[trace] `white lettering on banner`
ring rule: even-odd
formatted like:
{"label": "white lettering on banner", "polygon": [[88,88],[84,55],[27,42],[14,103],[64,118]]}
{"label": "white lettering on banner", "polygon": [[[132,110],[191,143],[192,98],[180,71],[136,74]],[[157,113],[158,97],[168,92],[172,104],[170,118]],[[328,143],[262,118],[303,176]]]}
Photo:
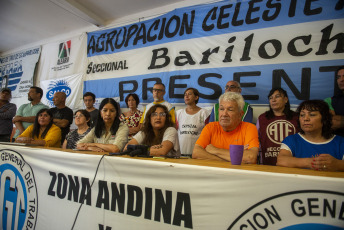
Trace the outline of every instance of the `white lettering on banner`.
{"label": "white lettering on banner", "polygon": [[249,208],[236,218],[228,228],[228,230],[233,229],[251,230],[264,229],[279,229],[293,226],[296,228],[302,226],[303,229],[316,229],[317,226],[331,228],[344,226],[344,193],[321,190],[302,190],[300,191],[294,191],[281,194],[271,197],[257,203]]}
{"label": "white lettering on banner", "polygon": [[11,150],[0,150],[1,154],[0,175],[0,210],[5,211],[0,213],[0,227],[6,229],[34,229],[36,224],[38,211],[36,182],[31,167],[27,164],[19,153]]}
{"label": "white lettering on banner", "polygon": [[[133,185],[118,184],[115,182],[109,182],[101,180],[98,181],[98,190],[96,203],[92,202],[91,197],[90,183],[88,178],[80,178],[77,176],[67,175],[50,171],[51,179],[47,194],[50,196],[57,197],[60,199],[66,199],[78,203],[85,203],[90,206],[95,205],[94,207],[124,214],[126,209],[126,214],[130,216],[139,217],[143,216],[146,219],[173,225],[177,226],[181,226],[184,221],[184,228],[193,228],[190,193],[177,192],[175,194],[171,191],[146,187],[143,190],[141,187]],[[172,203],[173,195],[177,196],[175,204]],[[175,213],[171,213],[173,209]]]}

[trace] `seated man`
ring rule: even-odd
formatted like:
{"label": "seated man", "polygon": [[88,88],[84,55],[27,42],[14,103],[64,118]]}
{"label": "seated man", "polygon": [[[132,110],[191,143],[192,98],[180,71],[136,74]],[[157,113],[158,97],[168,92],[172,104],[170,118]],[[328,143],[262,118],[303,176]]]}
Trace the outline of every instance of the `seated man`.
{"label": "seated man", "polygon": [[243,109],[245,103],[243,98],[239,93],[227,92],[219,97],[219,122],[212,122],[205,126],[199,138],[196,142],[193,152],[192,157],[198,159],[220,160],[231,161],[229,151],[229,145],[233,144],[246,146],[245,147],[242,163],[252,164],[257,162],[258,148],[259,148],[258,133],[256,127],[250,123],[241,121],[243,114],[244,114]]}

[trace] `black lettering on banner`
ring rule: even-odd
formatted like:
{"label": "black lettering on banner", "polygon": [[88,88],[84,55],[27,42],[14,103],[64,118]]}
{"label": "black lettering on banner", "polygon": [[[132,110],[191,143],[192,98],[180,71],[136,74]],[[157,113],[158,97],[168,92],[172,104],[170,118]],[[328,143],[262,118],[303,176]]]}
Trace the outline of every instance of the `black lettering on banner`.
{"label": "black lettering on banner", "polygon": [[59,197],[61,199],[65,198],[67,191],[67,186],[68,184],[67,179],[65,175],[61,173],[58,174],[57,192],[57,197]]}
{"label": "black lettering on banner", "polygon": [[[123,81],[119,82],[119,89],[120,101],[123,101],[124,99],[124,94],[128,93],[128,94],[132,93],[136,93],[135,92],[138,88],[138,84],[136,80],[132,80],[128,81]],[[127,85],[130,84],[132,85],[132,89],[128,90],[124,90],[124,85]]]}
{"label": "black lettering on banner", "polygon": [[49,171],[50,176],[52,176],[50,184],[48,190],[48,195],[53,196],[55,196],[55,192],[54,190],[53,192],[56,181],[57,177],[55,172],[53,172]]}
{"label": "black lettering on banner", "polygon": [[342,0],[337,0],[337,3],[335,7],[335,10],[342,10],[344,7],[344,1]]}
{"label": "black lettering on banner", "polygon": [[[255,82],[245,83],[241,83],[241,79],[239,78],[244,77],[257,76],[261,76],[261,72],[259,71],[253,71],[251,72],[235,72],[233,75],[233,80],[239,82],[241,86],[241,88],[256,87],[256,83]],[[257,100],[259,99],[259,95],[243,95],[244,99],[247,100]]]}
{"label": "black lettering on banner", "polygon": [[252,59],[249,56],[250,52],[253,39],[254,35],[253,33],[244,39],[245,41],[245,45],[243,50],[243,54],[241,58],[240,57],[240,61],[248,61]]}
{"label": "black lettering on banner", "polygon": [[100,52],[104,51],[104,41],[99,41],[104,38],[105,38],[106,33],[104,33],[100,35],[97,40],[96,48],[96,52]]}
{"label": "black lettering on banner", "polygon": [[306,211],[304,207],[299,205],[301,205],[304,203],[299,199],[294,199],[291,204],[292,211],[296,216],[301,217],[305,215],[306,213]]}
{"label": "black lettering on banner", "polygon": [[281,218],[273,205],[271,205],[271,207],[273,211],[273,212],[266,208],[264,208],[264,209],[270,220],[273,225],[275,223],[273,218],[271,217],[273,217],[279,221],[281,221]]}
{"label": "black lettering on banner", "polygon": [[[179,26],[180,28],[180,18],[178,16],[174,15],[168,20],[165,30],[165,33],[167,38],[171,38],[175,36],[178,32]],[[175,22],[175,27],[173,31],[171,33],[169,30],[171,25],[174,20]]]}
{"label": "black lettering on banner", "polygon": [[190,16],[186,13],[183,14],[182,24],[181,27],[179,35],[181,36],[185,34],[192,34],[193,25],[195,16],[195,10],[192,10],[191,13],[191,19],[189,24],[188,21],[188,16]]}
{"label": "black lettering on banner", "polygon": [[[263,42],[260,46],[259,45],[258,52],[259,56],[264,59],[272,59],[276,57],[281,53],[282,49],[282,45],[280,41],[275,39],[274,39]],[[269,55],[266,50],[267,50],[266,47],[267,44],[271,44],[275,50],[275,53],[273,55]],[[268,49],[271,50],[273,49]]]}
{"label": "black lettering on banner", "polygon": [[166,198],[166,200],[165,200],[161,190],[160,189],[156,189],[155,192],[155,196],[156,200],[155,205],[155,213],[154,220],[160,222],[161,217],[161,213],[162,213],[164,221],[164,223],[171,224],[171,220],[172,204],[172,191],[165,190]]}
{"label": "black lettering on banner", "polygon": [[[152,50],[153,54],[151,61],[151,63],[148,69],[154,69],[166,67],[170,62],[170,58],[167,56],[168,50],[167,48],[159,48],[161,49],[156,49]],[[158,59],[162,59],[163,63],[159,65],[156,65],[157,58]],[[158,52],[160,51],[164,52],[158,56]]]}
{"label": "black lettering on banner", "polygon": [[332,24],[320,31],[323,33],[319,48],[319,50],[314,54],[319,55],[323,55],[328,54],[327,48],[330,43],[336,40],[337,42],[336,48],[334,49],[333,53],[344,53],[344,33],[339,33],[330,38],[332,30],[334,24]]}
{"label": "black lettering on banner", "polygon": [[260,7],[254,7],[254,4],[258,2],[260,2],[263,0],[252,0],[248,3],[249,5],[249,6],[246,16],[246,23],[248,24],[252,24],[257,23],[259,22],[259,18],[260,17],[252,18],[252,13],[257,12],[259,11]]}
{"label": "black lettering on banner", "polygon": [[87,206],[88,205],[91,205],[91,188],[90,183],[88,178],[81,178],[81,182],[82,186],[80,194],[80,198],[79,203],[84,203],[86,201]]}
{"label": "black lettering on banner", "polygon": [[[227,47],[225,51],[226,55],[225,53],[225,58],[223,60],[224,63],[229,62],[233,61],[232,60],[231,58],[234,47],[234,45],[230,45],[232,46]],[[231,37],[229,40],[228,38],[228,43],[231,43],[235,41],[236,39],[236,37],[235,36]]]}
{"label": "black lettering on banner", "polygon": [[[136,217],[141,216],[142,212],[143,196],[143,194],[141,188],[137,186],[131,185],[127,185],[128,198],[127,209],[127,215],[138,216]],[[135,200],[135,204],[134,202]]]}
{"label": "black lettering on banner", "polygon": [[106,181],[99,180],[98,185],[98,191],[99,189],[96,205],[97,209],[98,208],[104,207],[104,209],[109,210],[109,192],[108,188],[107,183]]}
{"label": "black lettering on banner", "polygon": [[137,46],[138,41],[141,40],[142,40],[142,44],[145,44],[147,42],[146,39],[147,35],[146,34],[146,27],[144,23],[141,23],[140,28],[139,28],[135,38],[133,42],[134,47],[136,44]]}
{"label": "black lettering on banner", "polygon": [[288,14],[289,17],[294,17],[295,15],[296,10],[297,0],[291,0],[290,3]]}
{"label": "black lettering on banner", "polygon": [[344,202],[342,202],[341,205],[340,214],[339,212],[339,217],[337,217],[341,220],[344,220]]}
{"label": "black lettering on banner", "polygon": [[335,218],[336,214],[336,200],[332,200],[332,209],[331,206],[328,200],[326,199],[324,199],[323,215],[325,218],[327,215],[327,210],[328,210],[332,218]]}
{"label": "black lettering on banner", "polygon": [[[308,204],[309,216],[320,216],[320,213],[319,212],[315,212],[314,208],[315,209],[319,209],[319,204],[318,206],[319,199],[317,198],[308,198],[307,200]],[[314,204],[315,201],[318,204]]]}
{"label": "black lettering on banner", "polygon": [[107,227],[104,229],[104,225],[100,224],[98,224],[99,230],[109,230],[113,229],[109,226],[105,226]]}
{"label": "black lettering on banner", "polygon": [[128,30],[128,34],[124,47],[127,47],[130,40],[137,31],[138,30],[138,26],[135,24],[134,24],[130,26]]}
{"label": "black lettering on banner", "polygon": [[173,225],[180,226],[181,226],[181,221],[184,221],[184,227],[187,228],[193,228],[192,218],[191,203],[190,194],[186,193],[178,192],[177,194],[177,198],[175,208],[174,216],[173,221]]}
{"label": "black lettering on banner", "polygon": [[152,24],[148,30],[147,37],[147,41],[150,42],[154,42],[152,41],[156,40],[157,36],[155,33],[152,37],[151,34],[151,32],[154,27],[154,30],[158,30],[158,26],[159,26],[160,19],[157,20],[155,20]]}
{"label": "black lettering on banner", "polygon": [[109,50],[109,46],[110,46],[110,50],[113,51],[115,50],[113,49],[115,49],[113,44],[113,40],[117,32],[117,30],[113,30],[113,31],[107,34],[106,47],[105,51],[108,51]]}
{"label": "black lettering on banner", "polygon": [[213,8],[208,12],[203,21],[202,25],[202,29],[205,31],[212,31],[210,30],[214,29],[214,25],[213,23],[209,25],[208,26],[207,22],[210,16],[212,21],[213,20],[217,19],[216,18],[216,12],[218,7],[215,7]]}
{"label": "black lettering on banner", "polygon": [[[115,43],[115,47],[116,49],[120,49],[123,45],[124,44],[126,39],[125,38],[127,33],[127,29],[128,28],[125,27],[121,28],[117,34]],[[119,37],[122,32],[122,28],[123,29],[122,42],[120,43],[117,42],[120,41]]]}
{"label": "black lettering on banner", "polygon": [[268,2],[266,4],[267,8],[271,9],[275,9],[275,12],[270,16],[269,17],[270,10],[265,10],[262,15],[262,19],[265,21],[270,21],[275,20],[278,16],[281,10],[281,3],[276,3],[278,2],[273,3],[271,2],[275,0],[268,0]]}
{"label": "black lettering on banner", "polygon": [[212,49],[209,49],[207,50],[202,53],[203,57],[202,58],[202,62],[201,60],[200,64],[207,64],[209,63],[209,59],[210,55],[214,53],[218,53],[220,47],[217,47],[211,50]]}
{"label": "black lettering on banner", "polygon": [[120,189],[118,190],[117,184],[113,182],[111,184],[112,193],[111,206],[111,211],[116,211],[116,203],[117,205],[119,214],[120,213],[124,213],[125,203],[125,189],[124,184],[120,184],[119,187]]}
{"label": "black lettering on banner", "polygon": [[223,23],[222,22],[223,19],[225,18],[229,18],[230,14],[228,13],[224,13],[225,10],[231,8],[232,6],[232,4],[228,4],[220,7],[220,11],[219,16],[217,22],[217,28],[222,29],[228,28],[229,26],[229,22]]}
{"label": "black lettering on banner", "polygon": [[73,180],[73,177],[70,175],[68,175],[69,182],[68,199],[68,200],[72,200],[72,196],[74,202],[78,202],[79,194],[80,187],[78,177],[76,176],[75,175]]}
{"label": "black lettering on banner", "polygon": [[298,100],[308,100],[310,96],[311,75],[311,69],[309,68],[303,68],[302,70],[301,85],[301,92],[299,91],[298,90],[292,81],[283,69],[275,70],[273,70],[272,83],[272,88],[277,87],[281,87],[281,81],[282,77],[283,79],[295,96]]}
{"label": "black lettering on banner", "polygon": [[311,7],[312,2],[317,1],[319,0],[306,0],[304,10],[304,14],[308,16],[319,14],[322,12],[322,8],[320,7],[312,9],[312,5]]}
{"label": "black lettering on banner", "polygon": [[220,79],[222,78],[222,75],[215,73],[205,73],[207,74],[203,74],[198,78],[198,82],[199,86],[212,89],[214,92],[214,93],[210,95],[205,95],[207,94],[200,93],[200,97],[204,98],[205,99],[218,99],[222,93],[222,91],[221,87],[217,84],[211,82],[207,82],[206,79],[209,78],[214,77]]}
{"label": "black lettering on banner", "polygon": [[145,191],[145,195],[146,199],[145,206],[145,211],[144,218],[147,219],[151,220],[152,218],[152,199],[153,201],[152,196],[152,188],[147,188],[146,186]]}
{"label": "black lettering on banner", "polygon": [[[193,59],[189,52],[187,51],[181,51],[178,53],[183,54],[185,55],[183,56],[177,56],[174,62],[175,65],[178,66],[183,66],[187,64],[191,65],[195,65],[196,63]],[[185,60],[183,63],[182,60],[185,59]]]}
{"label": "black lettering on banner", "polygon": [[154,84],[158,83],[162,83],[162,82],[161,78],[151,78],[147,79],[143,79],[142,82],[142,98],[143,100],[147,100],[148,96],[147,94],[148,92],[152,92],[153,88],[154,87],[148,87],[148,82],[154,82]]}
{"label": "black lettering on banner", "polygon": [[309,36],[301,36],[293,38],[288,44],[287,49],[289,54],[293,56],[304,56],[310,53],[310,52],[314,49],[310,48],[303,51],[298,51],[295,44],[296,41],[301,40],[305,45],[309,45],[312,37],[312,35],[307,35]]}
{"label": "black lettering on banner", "polygon": [[184,94],[175,94],[175,89],[178,88],[187,88],[187,84],[176,84],[175,81],[177,80],[186,79],[190,79],[190,75],[175,75],[170,77],[169,90],[169,97],[172,98],[184,98]]}

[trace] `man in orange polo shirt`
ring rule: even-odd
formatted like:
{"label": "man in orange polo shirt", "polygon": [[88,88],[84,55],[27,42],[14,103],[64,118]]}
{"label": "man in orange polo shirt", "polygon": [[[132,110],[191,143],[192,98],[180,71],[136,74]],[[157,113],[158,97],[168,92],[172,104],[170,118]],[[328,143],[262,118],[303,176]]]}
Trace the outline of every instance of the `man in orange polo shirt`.
{"label": "man in orange polo shirt", "polygon": [[245,104],[243,97],[239,93],[227,92],[219,97],[219,122],[212,122],[205,126],[199,138],[196,142],[193,152],[192,157],[198,159],[220,160],[227,161],[231,161],[229,153],[229,145],[233,144],[246,146],[245,147],[242,163],[253,164],[257,163],[258,147],[259,149],[258,133],[256,127],[251,123],[240,121],[244,113],[243,108]]}

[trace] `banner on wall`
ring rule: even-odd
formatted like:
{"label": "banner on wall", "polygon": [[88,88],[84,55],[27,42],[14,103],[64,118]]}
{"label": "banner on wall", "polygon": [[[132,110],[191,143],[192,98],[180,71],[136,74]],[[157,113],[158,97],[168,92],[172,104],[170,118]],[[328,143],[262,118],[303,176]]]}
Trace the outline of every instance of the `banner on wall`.
{"label": "banner on wall", "polygon": [[165,100],[174,103],[184,103],[183,94],[186,88],[195,86],[200,92],[200,103],[214,103],[224,91],[224,86],[229,79],[241,82],[243,96],[250,104],[267,104],[268,89],[275,87],[282,87],[286,89],[292,104],[297,104],[304,99],[325,98],[333,95],[335,87],[335,69],[344,64],[344,13],[341,1],[309,1],[305,0],[295,1],[245,1],[232,0],[180,8],[152,19],[120,27],[88,33],[87,40],[87,55],[86,80],[84,84],[84,91],[91,91],[98,97],[119,97],[123,107],[125,96],[130,93],[139,94],[143,103],[153,101],[151,91],[155,82],[163,82],[166,86]]}
{"label": "banner on wall", "polygon": [[324,229],[341,229],[344,225],[344,178],[336,178],[275,173],[224,168],[218,168],[130,158],[74,153],[45,149],[0,145],[0,201],[1,229],[129,229],[173,229]]}
{"label": "banner on wall", "polygon": [[74,37],[70,39],[54,43],[47,44],[42,47],[42,53],[38,68],[37,74],[40,81],[51,79],[55,79],[80,73],[84,71],[86,63],[86,52],[85,48],[86,44],[86,38],[85,33],[81,36]]}
{"label": "banner on wall", "polygon": [[13,98],[19,98],[23,96],[26,96],[28,92],[30,87],[33,86],[33,76],[35,69],[37,63],[41,52],[41,47],[37,47],[23,51],[17,53],[8,55],[0,58],[0,88],[4,88],[6,87],[11,89]]}
{"label": "banner on wall", "polygon": [[82,100],[79,99],[82,98],[82,84],[82,78],[83,74],[79,73],[81,74],[76,74],[62,78],[50,80],[41,81],[40,86],[43,90],[44,94],[42,98],[42,102],[50,107],[55,107],[54,103],[53,102],[53,97],[56,92],[63,92],[67,95],[66,102],[66,106],[74,110],[78,108],[82,108]]}

